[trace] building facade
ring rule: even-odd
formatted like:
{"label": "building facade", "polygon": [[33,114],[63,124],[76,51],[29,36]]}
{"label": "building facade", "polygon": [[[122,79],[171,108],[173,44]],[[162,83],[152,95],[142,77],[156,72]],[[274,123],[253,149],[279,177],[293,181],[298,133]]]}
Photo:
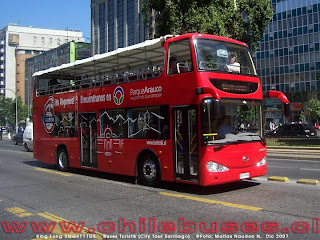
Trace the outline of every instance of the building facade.
{"label": "building facade", "polygon": [[89,43],[71,42],[67,42],[58,47],[44,52],[26,59],[25,62],[25,92],[24,97],[25,103],[29,106],[31,106],[32,98],[32,88],[33,84],[32,80],[32,76],[35,72],[59,66],[63,64],[69,63],[86,58],[91,57],[91,44]]}
{"label": "building facade", "polygon": [[[261,76],[263,91],[274,90],[278,90],[284,92],[288,97],[291,103],[291,117],[286,120],[297,121],[301,120],[301,112],[307,114],[306,107],[308,99],[315,98],[320,99],[320,53],[319,49],[320,39],[320,0],[271,0],[272,7],[274,11],[273,17],[269,24],[259,45],[259,49],[254,55],[255,62],[257,67],[258,75]],[[281,112],[281,108],[276,101],[266,102],[266,118],[278,122],[284,122]]]}
{"label": "building facade", "polygon": [[93,55],[108,52],[142,42],[148,39],[148,31],[143,21],[143,17],[141,9],[143,0],[91,0],[91,33],[92,53]]}
{"label": "building facade", "polygon": [[[58,30],[19,26],[15,24],[9,24],[0,31],[0,95],[4,95],[6,97],[15,98],[15,94],[23,98],[25,93],[25,68],[24,63],[26,59],[32,56],[57,47],[64,43],[72,41],[79,42],[84,42],[84,40],[82,32],[75,30]],[[7,88],[11,90],[3,90]]]}

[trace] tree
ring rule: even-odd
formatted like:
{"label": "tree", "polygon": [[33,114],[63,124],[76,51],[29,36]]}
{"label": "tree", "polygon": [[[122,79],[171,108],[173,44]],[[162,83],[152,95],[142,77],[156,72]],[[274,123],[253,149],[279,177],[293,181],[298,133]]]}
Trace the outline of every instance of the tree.
{"label": "tree", "polygon": [[182,34],[192,32],[206,33],[223,36],[239,40],[248,44],[250,48],[254,49],[259,41],[268,23],[271,19],[273,13],[269,0],[144,0],[142,9],[145,21],[149,27],[151,27],[148,19],[153,9],[156,13],[156,37],[163,36],[167,34]]}
{"label": "tree", "polygon": [[307,108],[310,113],[311,120],[314,121],[318,122],[318,120],[320,117],[320,101],[317,99],[310,99],[308,102],[308,106]]}
{"label": "tree", "polygon": [[[9,98],[5,98],[2,96],[0,96],[0,125],[3,126],[9,124],[13,126],[15,126],[15,99]],[[27,106],[23,105],[20,95],[17,99],[18,106],[17,111],[18,109],[18,122],[25,120],[27,116]]]}

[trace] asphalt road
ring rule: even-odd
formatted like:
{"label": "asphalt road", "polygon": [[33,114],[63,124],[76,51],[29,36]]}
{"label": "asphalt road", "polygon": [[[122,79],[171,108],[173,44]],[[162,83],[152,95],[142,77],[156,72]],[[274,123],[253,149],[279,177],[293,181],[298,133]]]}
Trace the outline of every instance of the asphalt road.
{"label": "asphalt road", "polygon": [[[86,171],[73,170],[69,173],[63,173],[55,170],[53,166],[44,164],[33,159],[32,153],[24,152],[22,146],[15,146],[10,142],[1,141],[0,146],[0,240],[63,239],[276,239],[285,239],[304,240],[320,238],[319,227],[320,206],[319,197],[319,186],[297,184],[292,182],[286,183],[272,182],[262,178],[230,184],[205,188],[194,186],[170,183],[166,183],[160,188],[152,188],[136,185],[133,178],[123,177]],[[269,166],[270,172],[279,170],[282,165],[271,159]],[[80,232],[65,234],[72,226]],[[41,230],[40,226],[47,228],[47,232]]]}

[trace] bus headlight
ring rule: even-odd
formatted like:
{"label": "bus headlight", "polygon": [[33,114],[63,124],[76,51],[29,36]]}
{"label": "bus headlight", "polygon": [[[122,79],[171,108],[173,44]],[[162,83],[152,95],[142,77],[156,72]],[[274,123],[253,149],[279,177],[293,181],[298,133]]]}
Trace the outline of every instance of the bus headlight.
{"label": "bus headlight", "polygon": [[212,161],[208,162],[207,161],[206,167],[207,165],[207,170],[210,172],[222,172],[229,171],[229,168],[226,167],[222,165],[216,163]]}
{"label": "bus headlight", "polygon": [[257,163],[257,167],[261,167],[260,166],[266,165],[266,157],[264,157],[261,161]]}

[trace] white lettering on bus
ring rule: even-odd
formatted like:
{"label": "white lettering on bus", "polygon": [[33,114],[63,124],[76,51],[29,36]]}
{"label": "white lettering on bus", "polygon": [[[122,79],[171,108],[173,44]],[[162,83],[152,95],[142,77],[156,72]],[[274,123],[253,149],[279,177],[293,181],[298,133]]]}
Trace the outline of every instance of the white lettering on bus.
{"label": "white lettering on bus", "polygon": [[67,104],[68,105],[74,105],[75,101],[75,97],[70,97],[72,98],[63,99],[65,98],[55,99],[54,100],[54,105],[55,107],[62,106],[65,108]]}
{"label": "white lettering on bus", "polygon": [[130,89],[130,94],[131,96],[145,94],[158,93],[162,92],[162,86],[150,87],[145,86],[145,88],[137,89]]}
{"label": "white lettering on bus", "polygon": [[74,100],[75,100],[73,96],[72,98],[66,99],[60,98],[60,106],[63,106],[65,108],[66,105],[74,105]]}
{"label": "white lettering on bus", "polygon": [[102,102],[111,101],[111,94],[105,94],[101,95],[92,95],[87,97],[81,96],[80,97],[80,102],[81,104],[90,103],[95,103]]}

